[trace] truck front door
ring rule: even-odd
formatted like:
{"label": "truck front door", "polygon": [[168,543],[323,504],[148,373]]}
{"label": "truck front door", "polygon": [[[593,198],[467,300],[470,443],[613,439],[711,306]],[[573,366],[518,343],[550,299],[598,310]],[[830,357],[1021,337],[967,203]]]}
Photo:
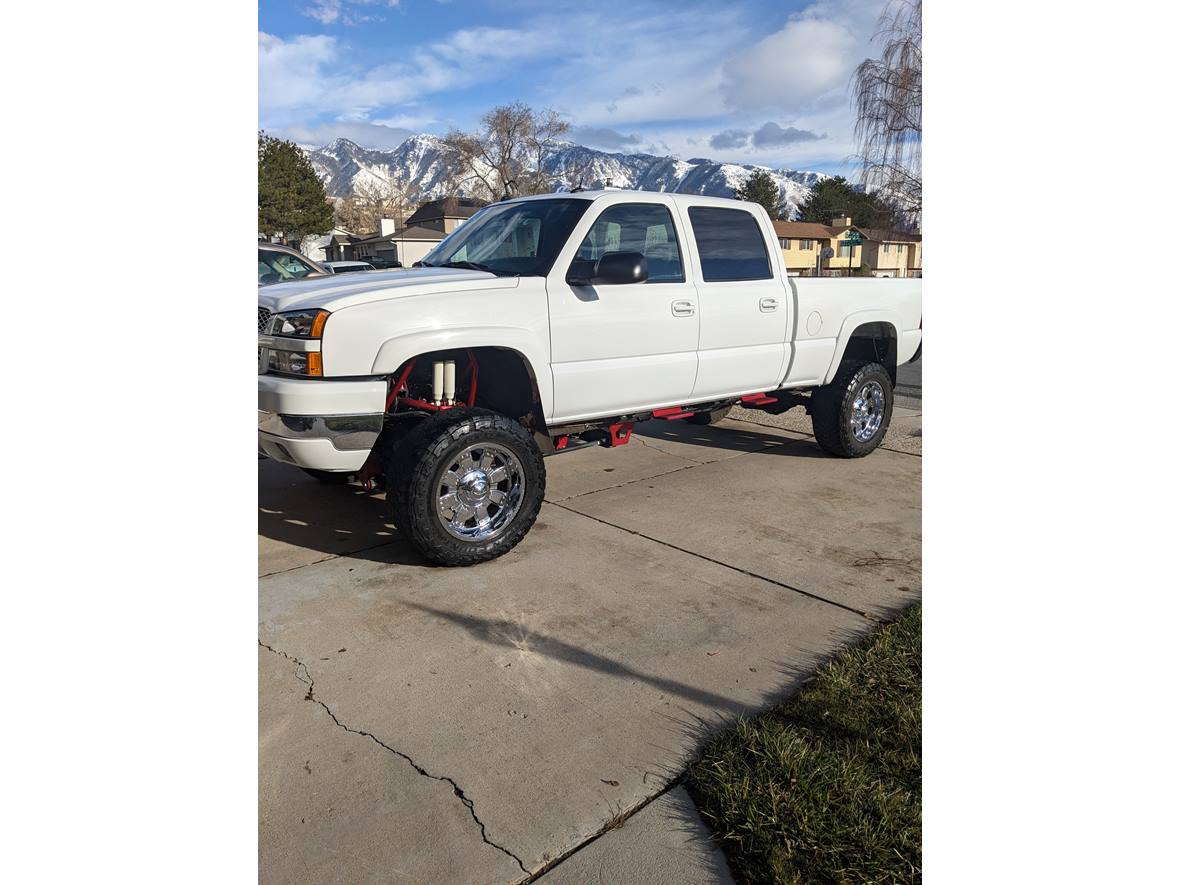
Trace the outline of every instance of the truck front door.
{"label": "truck front door", "polygon": [[[548,279],[554,401],[552,420],[571,420],[612,415],[686,402],[692,391],[696,374],[699,327],[696,287],[686,279],[684,253],[672,213],[665,203],[654,201],[611,204],[577,230],[585,230],[572,261],[559,259]],[[570,285],[567,278],[571,266],[588,264],[611,252],[641,252],[647,259],[649,274],[647,282],[622,285]]]}

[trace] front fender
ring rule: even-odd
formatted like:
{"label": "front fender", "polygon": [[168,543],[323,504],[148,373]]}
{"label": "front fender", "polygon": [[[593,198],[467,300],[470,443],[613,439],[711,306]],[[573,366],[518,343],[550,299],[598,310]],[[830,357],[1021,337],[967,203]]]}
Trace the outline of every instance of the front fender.
{"label": "front fender", "polygon": [[451,327],[415,331],[388,339],[379,348],[372,366],[372,375],[391,375],[410,358],[433,351],[464,348],[491,347],[514,351],[523,359],[536,382],[544,414],[550,414],[553,400],[552,377],[546,357],[535,337],[526,329],[510,326],[483,326]]}
{"label": "front fender", "polygon": [[841,327],[831,363],[823,379],[824,384],[831,383],[837,373],[850,339],[858,327],[872,323],[884,323],[890,326],[900,346],[900,335],[899,330],[902,326],[899,314],[894,311],[882,309],[872,309],[852,313],[846,317]]}

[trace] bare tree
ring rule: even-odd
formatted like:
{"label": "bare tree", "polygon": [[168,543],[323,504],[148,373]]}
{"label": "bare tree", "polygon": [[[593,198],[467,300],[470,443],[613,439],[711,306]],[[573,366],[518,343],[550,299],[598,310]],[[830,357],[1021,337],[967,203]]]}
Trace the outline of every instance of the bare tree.
{"label": "bare tree", "polygon": [[856,69],[853,80],[853,104],[857,114],[855,129],[862,184],[893,204],[915,224],[920,218],[922,198],[922,0],[891,0],[882,13],[874,40],[884,42],[880,59],[865,59]]}
{"label": "bare tree", "polygon": [[392,180],[387,180],[385,185],[355,185],[353,193],[337,202],[335,214],[337,225],[355,234],[372,233],[378,231],[381,218],[394,218],[400,227],[419,202],[420,188],[415,184]]}
{"label": "bare tree", "polygon": [[495,107],[483,116],[480,129],[474,133],[450,132],[444,141],[457,152],[463,172],[476,195],[495,200],[514,195],[542,193],[552,189],[552,178],[543,170],[546,160],[569,129],[569,123],[553,110],[536,111],[520,101],[508,105]]}

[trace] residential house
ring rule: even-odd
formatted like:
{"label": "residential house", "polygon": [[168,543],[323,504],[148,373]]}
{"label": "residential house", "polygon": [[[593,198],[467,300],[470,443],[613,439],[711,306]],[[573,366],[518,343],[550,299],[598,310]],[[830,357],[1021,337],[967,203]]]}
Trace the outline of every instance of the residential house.
{"label": "residential house", "polygon": [[[863,229],[854,225],[850,217],[838,217],[829,225],[811,222],[773,222],[788,274],[798,276],[843,276],[866,267],[872,276],[921,276],[921,235]],[[850,230],[860,234],[862,242],[856,245],[847,240]],[[828,258],[821,258],[824,247],[831,247],[833,254]]]}
{"label": "residential house", "polygon": [[305,237],[297,247],[308,257],[317,262],[344,260],[352,260],[354,256],[354,245],[361,239],[345,229],[336,227],[329,234]]}
{"label": "residential house", "polygon": [[[773,225],[779,240],[788,274],[796,276],[842,275],[861,267],[863,246],[850,244],[846,239],[848,232],[859,229],[854,226],[851,218],[844,217],[833,220],[831,225],[809,222],[794,222],[774,221]],[[822,258],[822,250],[826,247],[832,247],[833,255],[828,258]]]}
{"label": "residential house", "polygon": [[447,235],[487,204],[485,201],[474,198],[462,197],[451,197],[430,201],[422,204],[406,221],[406,227],[421,227],[438,230]]}
{"label": "residential house", "polygon": [[398,262],[404,267],[409,267],[421,259],[444,239],[446,234],[442,229],[419,225],[407,226],[399,229],[394,219],[382,218],[378,232],[370,237],[357,240],[354,246],[356,260],[363,260],[367,257],[375,256]]}
{"label": "residential house", "polygon": [[865,261],[874,277],[922,277],[922,235],[893,231],[867,229],[863,231],[866,239],[865,248]]}

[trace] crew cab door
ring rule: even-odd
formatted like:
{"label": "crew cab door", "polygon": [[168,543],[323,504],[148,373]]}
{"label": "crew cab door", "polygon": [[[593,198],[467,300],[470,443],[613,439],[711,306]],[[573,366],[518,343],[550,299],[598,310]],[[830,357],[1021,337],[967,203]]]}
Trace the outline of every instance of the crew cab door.
{"label": "crew cab door", "polygon": [[[612,202],[596,212],[598,201],[581,221],[548,277],[554,406],[550,420],[573,420],[614,415],[688,401],[695,382],[699,325],[696,288],[686,277],[682,244],[671,209],[662,201]],[[622,285],[570,285],[566,278],[574,262],[592,262],[611,252],[640,252],[646,257],[649,274],[647,282]]]}
{"label": "crew cab door", "polygon": [[788,290],[779,273],[779,264],[768,251],[766,233],[756,216],[744,209],[703,206],[687,207],[688,222],[693,240],[694,266],[701,322],[697,377],[692,396],[696,400],[777,388],[783,377],[787,363],[787,334],[790,303]]}

